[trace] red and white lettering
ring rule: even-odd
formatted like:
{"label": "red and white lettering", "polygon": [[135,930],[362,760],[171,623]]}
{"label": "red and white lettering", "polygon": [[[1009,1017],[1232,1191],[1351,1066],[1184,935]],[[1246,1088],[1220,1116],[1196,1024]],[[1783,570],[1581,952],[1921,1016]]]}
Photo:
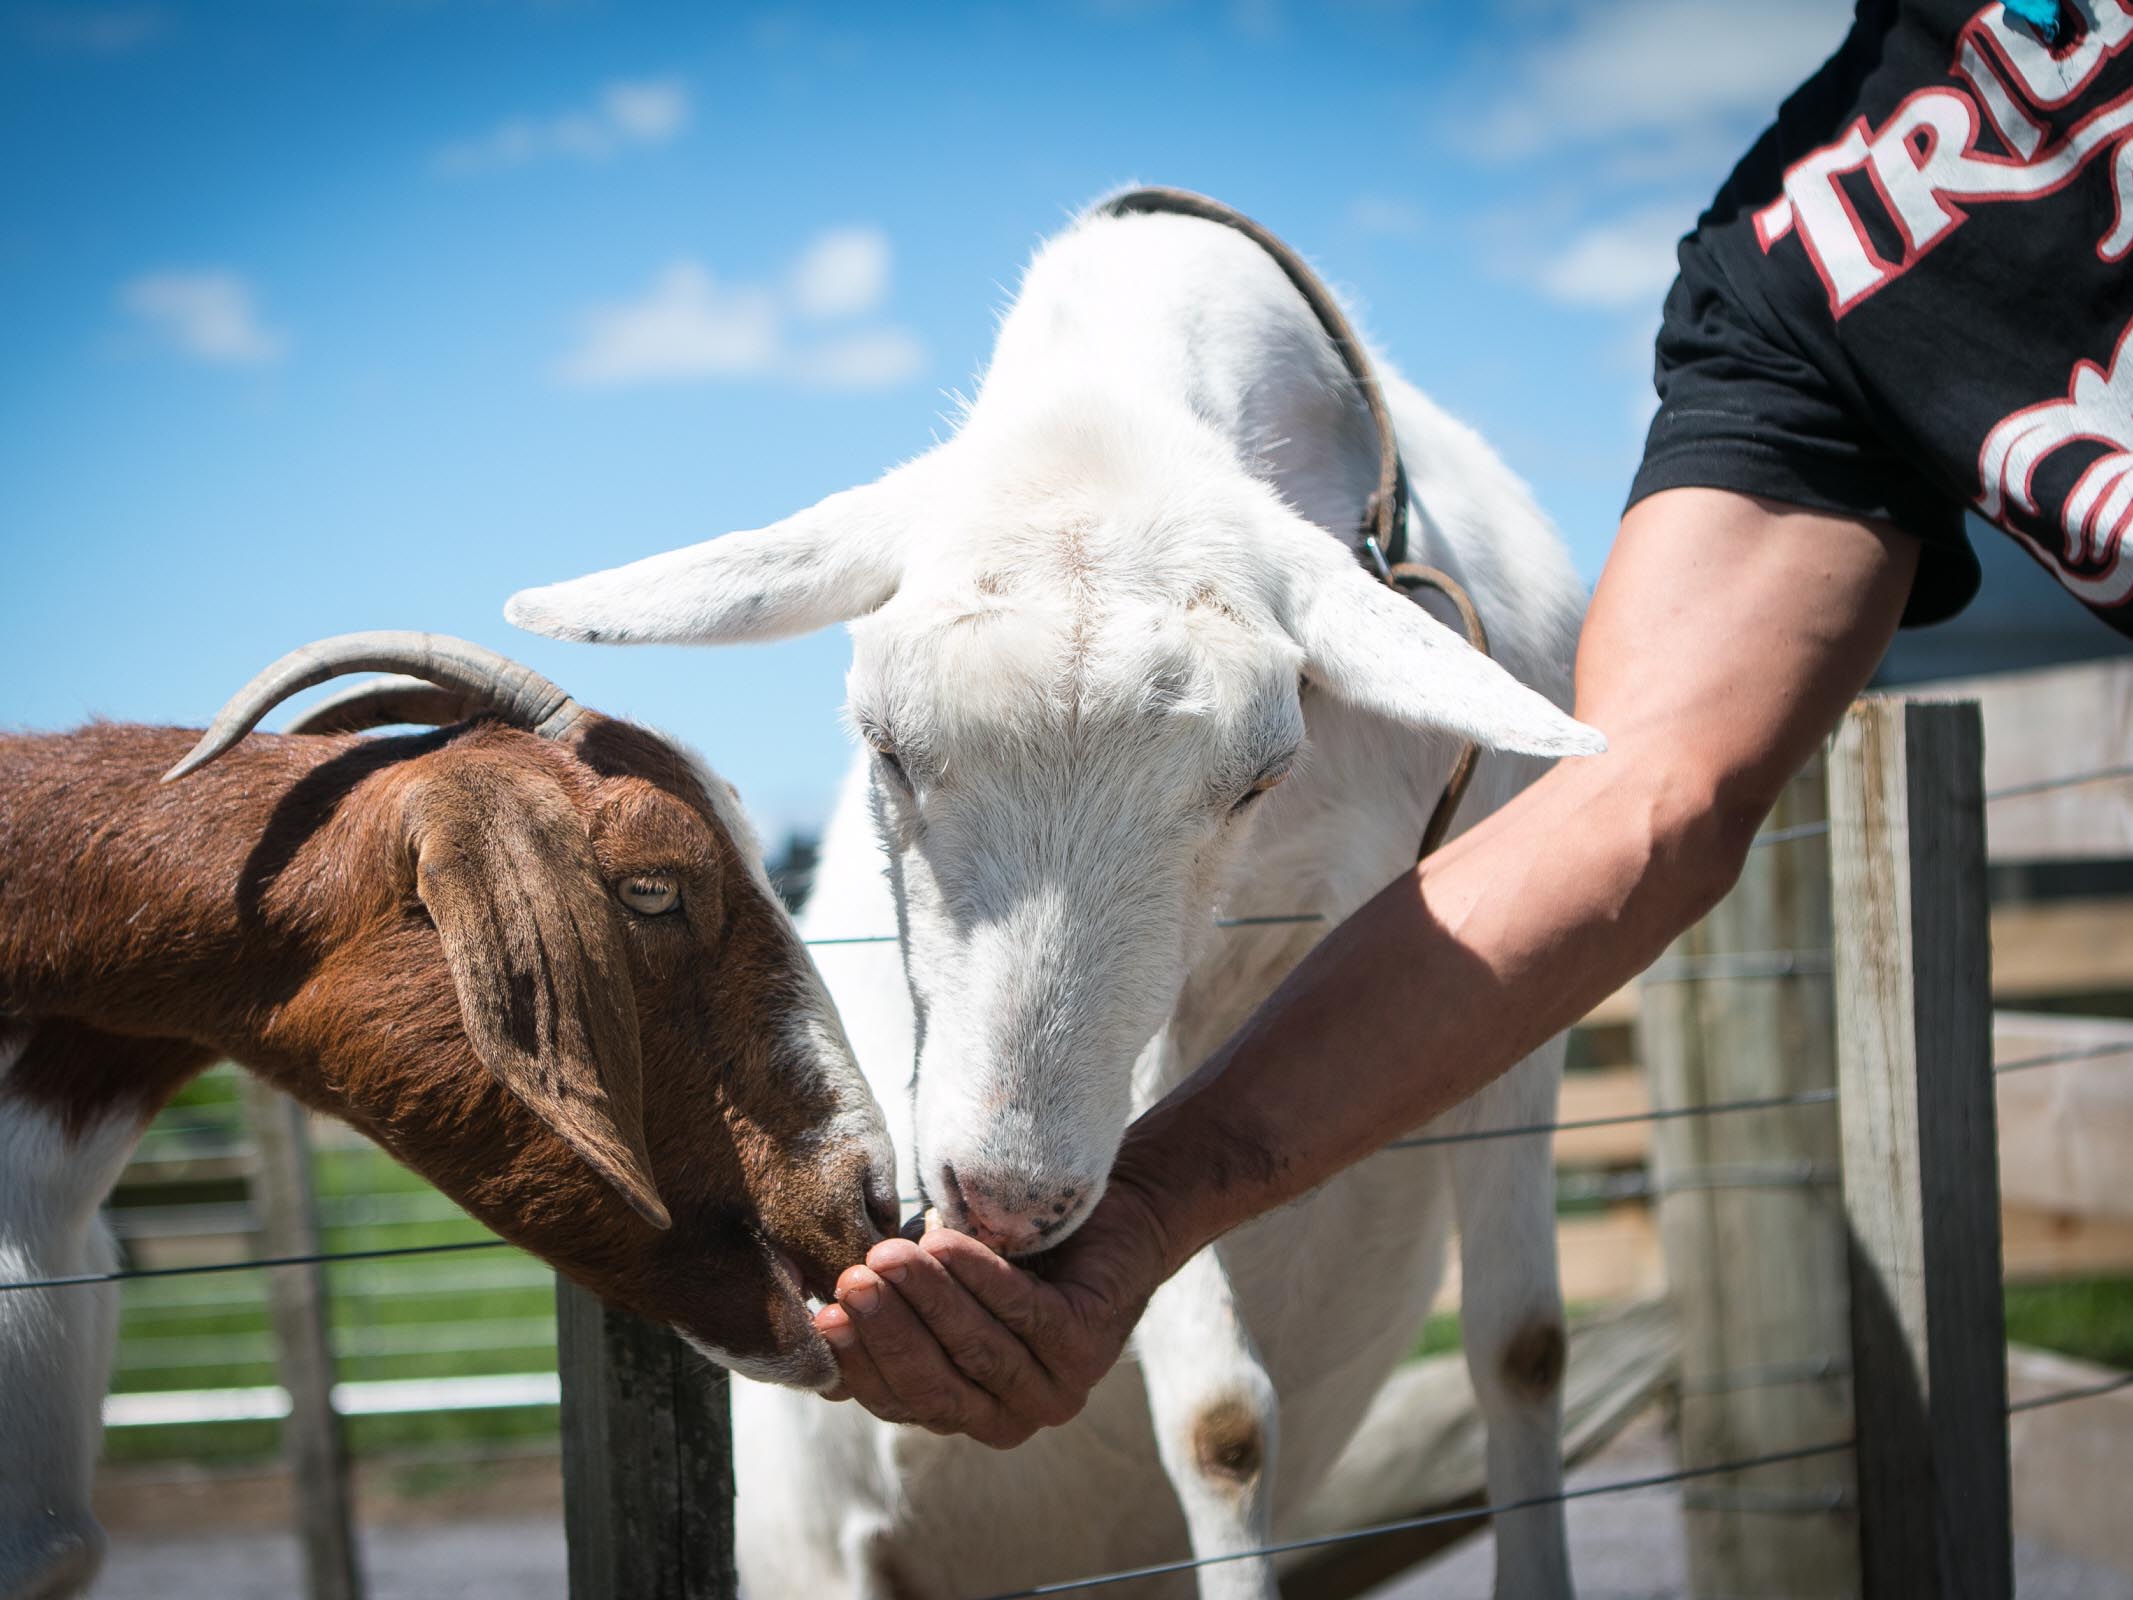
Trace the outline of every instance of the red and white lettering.
{"label": "red and white lettering", "polygon": [[[1840,317],[1910,269],[1967,218],[1965,207],[2037,199],[2071,182],[2090,161],[2116,148],[2117,222],[2096,248],[2102,260],[2119,261],[2133,249],[2133,173],[2126,154],[2133,131],[2133,90],[2098,106],[2051,144],[2046,129],[2016,98],[2044,108],[2068,104],[2093,82],[2104,63],[2133,45],[2133,0],[2083,0],[2087,26],[2056,52],[2006,16],[1998,3],[1987,6],[1964,27],[1951,73],[1956,83],[1919,90],[1906,98],[1875,132],[1860,118],[1839,139],[1796,162],[1785,174],[1783,195],[1756,213],[1757,238],[1766,253],[1795,232],[1828,293],[1833,316]],[[1891,263],[1877,250],[1841,179],[1863,167],[1904,244],[1902,259]],[[2007,153],[1994,154],[1979,148],[1987,121]],[[2011,80],[1993,66],[2003,62]]]}
{"label": "red and white lettering", "polygon": [[2037,107],[2056,108],[2070,103],[2086,89],[2104,63],[2133,37],[2133,15],[2120,0],[2096,0],[2086,9],[2088,24],[2062,46],[2048,45],[2008,13],[2002,4],[1990,4],[1967,25],[1987,38],[2015,76],[2026,98]]}
{"label": "red and white lettering", "polygon": [[1974,145],[1977,131],[1976,111],[1967,97],[1955,90],[1928,90],[1909,98],[1869,145],[1869,169],[1880,195],[1907,240],[1906,265],[1961,218],[1945,199],[1951,167],[1945,156]]}
{"label": "red and white lettering", "polygon": [[1965,32],[1953,70],[1970,88],[2009,153],[2022,160],[2033,158],[2046,133],[2045,127],[2022,108],[1984,55],[1974,35]]}
{"label": "red and white lettering", "polygon": [[1885,283],[1897,269],[1874,249],[1848,194],[1837,180],[1842,174],[1861,169],[1868,157],[1868,138],[1863,117],[1850,128],[1844,138],[1809,155],[1785,173],[1784,191],[1802,245],[1822,279],[1838,315]]}
{"label": "red and white lettering", "polygon": [[[2093,607],[2116,607],[2133,598],[2133,436],[2133,323],[2127,324],[2107,370],[2087,360],[2076,362],[2065,397],[2022,408],[2002,420],[1986,436],[1979,457],[1980,490],[1975,501],[1980,513],[2023,541],[2072,593]],[[2063,547],[2054,552],[2011,521],[2012,513],[2039,514],[2034,481],[2046,459],[2080,442],[2103,445],[2105,451],[2085,469],[2060,507]]]}
{"label": "red and white lettering", "polygon": [[2114,161],[2113,179],[2115,203],[2114,224],[2097,246],[2099,257],[2108,262],[2122,261],[2133,248],[2133,139],[2119,144]]}

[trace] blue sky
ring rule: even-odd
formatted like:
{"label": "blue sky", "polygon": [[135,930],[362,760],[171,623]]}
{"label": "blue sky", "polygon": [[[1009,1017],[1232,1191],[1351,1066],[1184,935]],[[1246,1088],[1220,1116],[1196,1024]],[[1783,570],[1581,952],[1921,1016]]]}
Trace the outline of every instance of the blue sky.
{"label": "blue sky", "polygon": [[519,635],[499,615],[510,591],[771,519],[925,449],[983,361],[996,316],[1034,244],[1080,204],[1129,179],[1179,184],[1224,197],[1285,234],[1352,298],[1379,348],[1442,403],[1482,428],[1558,520],[1588,579],[1599,570],[1649,413],[1649,341],[1678,235],[1789,87],[1836,45],[1850,0],[1364,0],[769,8],[427,0],[105,4],[0,5],[0,726],[66,727],[93,715],[198,725],[256,668],[306,638],[367,626],[456,632],[519,656],[601,709],[638,716],[692,740],[737,784],[772,836],[823,816],[848,748],[836,716],[848,651],[841,631],[767,648],[606,651]]}

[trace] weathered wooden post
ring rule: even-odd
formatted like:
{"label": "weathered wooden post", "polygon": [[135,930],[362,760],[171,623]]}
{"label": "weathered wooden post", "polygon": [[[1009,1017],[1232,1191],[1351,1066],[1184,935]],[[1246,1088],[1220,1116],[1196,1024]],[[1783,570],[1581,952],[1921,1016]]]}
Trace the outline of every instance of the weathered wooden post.
{"label": "weathered wooden post", "polygon": [[[1693,1469],[1842,1440],[1852,1433],[1846,1231],[1837,1185],[1839,1135],[1827,1097],[1836,1087],[1824,774],[1818,758],[1787,787],[1734,891],[1649,971],[1639,991],[1640,1045],[1659,1109],[1748,1100],[1788,1101],[1773,1108],[1662,1121],[1654,1126],[1654,1172],[1669,1285],[1681,1332],[1680,1439],[1682,1466]],[[1683,1486],[1691,1590],[1695,1595],[1825,1600],[1861,1594],[1851,1463],[1843,1453],[1812,1456]]]}
{"label": "weathered wooden post", "polygon": [[1856,705],[1841,724],[1831,755],[1830,797],[1844,1196],[1852,1232],[1852,1312],[1863,1592],[1883,1600],[2004,1600],[2012,1594],[2010,1501],[1980,723],[1976,704],[1874,699]]}
{"label": "weathered wooden post", "polygon": [[[359,1600],[363,1592],[351,1513],[348,1459],[342,1422],[332,1403],[333,1363],[323,1266],[308,1264],[266,1271],[279,1374],[292,1402],[283,1439],[293,1477],[310,1600]],[[252,1182],[262,1253],[273,1256],[316,1255],[320,1242],[306,1116],[302,1105],[248,1073],[240,1076],[246,1122],[259,1160]]]}
{"label": "weathered wooden post", "polygon": [[733,1551],[733,1478],[727,1376],[663,1328],[604,1304],[588,1291],[557,1279],[558,1352],[570,1600],[736,1600]]}

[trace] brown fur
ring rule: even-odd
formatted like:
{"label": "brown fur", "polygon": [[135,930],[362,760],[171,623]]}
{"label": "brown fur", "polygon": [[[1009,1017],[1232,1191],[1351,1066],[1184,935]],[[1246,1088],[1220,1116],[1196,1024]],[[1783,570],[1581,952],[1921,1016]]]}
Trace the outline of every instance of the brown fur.
{"label": "brown fur", "polygon": [[1548,1318],[1528,1323],[1507,1344],[1501,1358],[1501,1370],[1507,1382],[1514,1390],[1530,1399],[1546,1399],[1554,1394],[1562,1381],[1566,1357],[1565,1333],[1559,1321]]}
{"label": "brown fur", "polygon": [[1201,1473],[1209,1479],[1241,1485],[1251,1482],[1262,1470],[1266,1444],[1257,1419],[1250,1407],[1240,1400],[1229,1398],[1216,1401],[1201,1412],[1194,1422],[1193,1438],[1195,1461]]}
{"label": "brown fur", "polygon": [[[48,1108],[72,1131],[118,1111],[145,1119],[206,1064],[224,1055],[364,1131],[490,1226],[608,1298],[738,1355],[770,1358],[812,1342],[805,1315],[770,1262],[770,1243],[790,1254],[819,1293],[878,1236],[866,1207],[867,1150],[837,1143],[796,1158],[795,1147],[835,1111],[782,1031],[805,968],[789,923],[748,871],[687,762],[655,735],[591,715],[562,743],[486,721],[404,738],[254,736],[185,781],[156,781],[195,738],[181,730],[97,724],[68,735],[0,737],[0,1029],[28,1040],[0,1095]],[[654,870],[682,884],[681,909],[647,918],[615,899],[616,880]]]}

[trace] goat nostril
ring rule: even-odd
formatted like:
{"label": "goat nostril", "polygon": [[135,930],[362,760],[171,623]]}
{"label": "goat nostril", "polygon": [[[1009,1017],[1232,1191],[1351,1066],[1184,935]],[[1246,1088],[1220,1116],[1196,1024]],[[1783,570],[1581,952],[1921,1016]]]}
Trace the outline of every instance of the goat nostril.
{"label": "goat nostril", "polygon": [[885,1237],[894,1236],[901,1226],[900,1207],[887,1188],[871,1177],[866,1186],[865,1206],[868,1219],[877,1233]]}
{"label": "goat nostril", "polygon": [[943,1162],[940,1170],[943,1186],[942,1197],[957,1215],[968,1217],[968,1206],[964,1192],[952,1163]]}

